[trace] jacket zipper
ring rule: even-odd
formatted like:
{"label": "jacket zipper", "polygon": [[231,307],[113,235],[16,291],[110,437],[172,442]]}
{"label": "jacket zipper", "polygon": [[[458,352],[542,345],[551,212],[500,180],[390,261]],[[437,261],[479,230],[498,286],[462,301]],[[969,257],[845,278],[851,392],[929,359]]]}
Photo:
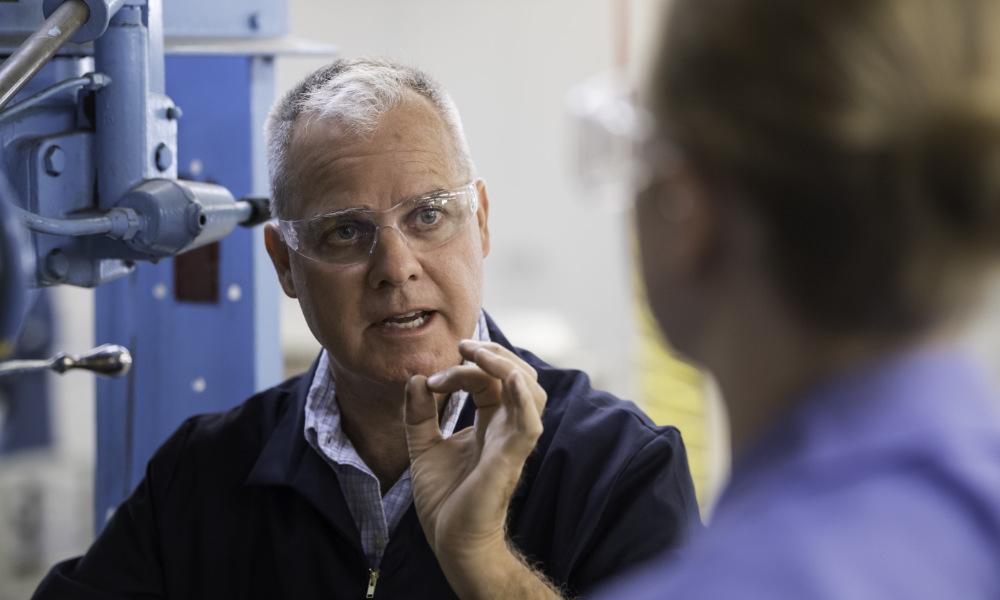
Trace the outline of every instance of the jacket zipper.
{"label": "jacket zipper", "polygon": [[375,591],[379,576],[379,569],[369,569],[369,576],[367,589],[365,599],[370,600],[375,597]]}

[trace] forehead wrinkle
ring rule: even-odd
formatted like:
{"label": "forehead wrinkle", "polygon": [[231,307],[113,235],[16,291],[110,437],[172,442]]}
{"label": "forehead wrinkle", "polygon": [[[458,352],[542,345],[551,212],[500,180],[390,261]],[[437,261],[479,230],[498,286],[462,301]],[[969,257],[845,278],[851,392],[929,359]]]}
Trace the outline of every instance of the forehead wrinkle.
{"label": "forehead wrinkle", "polygon": [[307,220],[319,217],[327,217],[356,214],[386,213],[394,210],[408,203],[416,202],[449,191],[446,187],[439,186],[416,193],[407,195],[394,200],[392,204],[386,208],[378,209],[368,205],[360,205],[337,208],[333,210],[319,213],[315,215],[304,218]]}
{"label": "forehead wrinkle", "polygon": [[445,183],[450,183],[451,176],[456,174],[457,170],[453,164],[446,160],[442,160],[438,155],[435,155],[435,160],[427,161],[423,161],[416,158],[404,158],[398,162],[403,166],[416,166],[415,174],[426,174],[439,176],[445,179]]}
{"label": "forehead wrinkle", "polygon": [[[419,163],[436,164],[446,170],[454,170],[454,161],[449,160],[448,149],[443,148],[409,147],[405,144],[398,144],[377,150],[371,149],[367,143],[360,145],[349,140],[346,144],[337,143],[340,136],[327,135],[329,151],[322,147],[317,148],[321,140],[305,139],[294,145],[292,154],[297,173],[306,170],[315,170],[323,176],[328,176],[349,169],[351,162],[373,157],[399,155],[398,163],[403,164]],[[341,167],[341,163],[347,163],[346,167]]]}
{"label": "forehead wrinkle", "polygon": [[[464,171],[458,159],[453,141],[444,128],[444,124],[437,112],[431,111],[432,119],[406,123],[401,127],[388,127],[400,113],[385,118],[381,127],[370,135],[353,134],[334,120],[300,118],[294,127],[291,143],[290,161],[294,166],[290,171],[297,182],[298,202],[293,199],[292,210],[297,212],[306,206],[294,206],[303,203],[321,210],[337,210],[336,197],[348,193],[365,194],[365,189],[351,189],[366,180],[366,175],[358,169],[371,168],[363,161],[376,157],[386,157],[380,168],[397,170],[392,176],[397,177],[394,194],[419,195],[427,191],[414,188],[404,180],[429,176],[441,181],[421,181],[419,186],[432,187],[458,185]],[[372,198],[376,205],[383,203]]]}
{"label": "forehead wrinkle", "polygon": [[[309,177],[309,182],[300,182],[300,189],[304,192],[297,198],[303,205],[298,208],[310,215],[300,214],[297,218],[309,218],[343,210],[385,210],[390,207],[394,207],[406,201],[416,199],[431,193],[436,193],[447,189],[453,185],[448,175],[440,169],[448,165],[427,165],[422,161],[413,160],[404,162],[418,165],[421,169],[416,169],[410,174],[414,177],[430,176],[426,180],[394,190],[391,195],[384,198],[373,198],[362,197],[364,190],[354,190],[343,183],[347,178],[337,178],[331,174],[351,169],[342,165],[344,158],[338,160],[325,162],[323,171],[318,175]],[[324,185],[325,180],[330,185]]]}
{"label": "forehead wrinkle", "polygon": [[406,150],[396,149],[359,153],[353,152],[340,154],[334,153],[304,153],[311,158],[294,161],[296,165],[295,174],[300,180],[307,177],[309,183],[317,183],[331,189],[342,187],[343,182],[352,179],[348,176],[352,170],[364,165],[357,165],[370,157],[391,155],[391,164],[398,167],[412,168],[411,175],[432,175],[441,177],[447,180],[459,170],[440,153],[420,148]]}
{"label": "forehead wrinkle", "polygon": [[[324,157],[311,164],[302,160],[296,174],[307,191],[315,191],[318,185],[324,195],[330,195],[346,189],[350,191],[351,172],[364,166],[363,162],[366,155],[352,155],[337,157]],[[419,152],[417,156],[402,157],[393,161],[394,167],[409,177],[419,177],[428,175],[442,181],[424,182],[424,184],[447,185],[454,183],[451,179],[456,170],[444,160],[427,160],[424,156],[429,155],[433,158],[435,153]],[[400,190],[404,193],[410,193],[414,190]]]}

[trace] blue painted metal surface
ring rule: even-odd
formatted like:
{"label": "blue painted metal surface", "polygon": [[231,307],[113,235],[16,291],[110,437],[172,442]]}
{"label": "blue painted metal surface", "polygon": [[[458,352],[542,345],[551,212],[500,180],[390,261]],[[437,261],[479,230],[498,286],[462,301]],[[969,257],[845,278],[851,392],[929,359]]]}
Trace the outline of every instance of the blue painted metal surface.
{"label": "blue painted metal surface", "polygon": [[288,22],[286,2],[271,0],[214,0],[208,3],[201,0],[169,0],[164,6],[164,24],[166,35],[171,36],[222,37],[227,38],[242,37],[275,37],[287,34]]}
{"label": "blue painted metal surface", "polygon": [[[286,34],[288,30],[287,2],[280,0],[214,0],[207,2],[200,0],[168,0],[163,7],[163,30],[167,37],[256,38],[278,37]],[[14,2],[0,1],[0,34],[25,36],[35,30],[43,18],[43,0],[18,0]]]}
{"label": "blue painted metal surface", "polygon": [[[132,349],[135,365],[126,381],[102,380],[98,382],[98,457],[96,521],[97,529],[144,475],[145,464],[162,442],[189,415],[226,409],[280,379],[280,345],[277,318],[278,289],[258,229],[239,229],[220,243],[219,300],[217,304],[179,302],[174,299],[174,258],[155,265],[141,264],[129,278],[97,288],[97,343],[121,343]],[[185,112],[178,129],[178,168],[181,176],[226,185],[236,196],[266,192],[266,175],[261,172],[264,148],[259,134],[273,93],[273,67],[270,58],[256,57],[169,56],[166,63],[166,91]]]}
{"label": "blue painted metal surface", "polygon": [[[28,243],[27,234],[22,224],[8,204],[19,202],[0,164],[0,360],[8,358],[15,350],[16,343],[28,301],[27,283],[34,266],[34,256]],[[0,134],[0,155],[2,155],[3,138]]]}
{"label": "blue painted metal surface", "polygon": [[35,30],[44,19],[42,7],[42,0],[21,0],[12,3],[6,2],[0,2],[0,33],[21,36],[25,36]]}
{"label": "blue painted metal surface", "polygon": [[[29,245],[39,243],[16,223],[17,230],[11,229],[14,224],[5,220],[1,236],[5,249],[3,261],[14,260],[14,234],[19,234],[19,241],[29,246],[27,260],[22,260],[23,265],[5,264],[0,267],[0,280],[5,294],[14,294],[18,302],[12,305],[6,297],[3,304],[0,345],[5,344],[9,335],[17,337],[17,358],[41,358],[48,355],[54,325],[48,300],[37,290],[24,290],[34,268],[34,254]],[[39,183],[36,177],[32,177],[32,160],[29,155],[54,131],[72,130],[74,124],[73,111],[66,108],[76,102],[68,93],[49,99],[19,117],[0,123],[0,169],[4,169],[0,203],[12,202],[22,206],[30,200]],[[44,374],[33,374],[0,380],[0,395],[4,396],[5,414],[0,425],[0,454],[47,445],[51,441],[50,404],[49,391]],[[15,99],[15,103],[58,81],[76,76],[90,67],[90,59],[73,59],[59,58],[46,65]],[[73,200],[68,193],[57,196],[68,204]]]}
{"label": "blue painted metal surface", "polygon": [[[26,287],[34,261],[22,223],[13,214],[6,204],[18,202],[5,174],[0,173],[0,359],[24,359],[47,358],[51,350],[54,327],[50,302],[46,293],[28,294]],[[0,455],[47,446],[52,441],[49,417],[49,388],[45,373],[33,373],[18,377],[0,377]]]}
{"label": "blue painted metal surface", "polygon": [[[0,409],[4,413],[0,421],[0,456],[21,451],[42,448],[50,444],[52,435],[49,413],[50,405],[48,374],[43,371],[12,377],[0,377]],[[55,324],[48,294],[44,292],[37,294],[34,302],[24,317],[17,341],[15,359],[48,359],[51,355]]]}

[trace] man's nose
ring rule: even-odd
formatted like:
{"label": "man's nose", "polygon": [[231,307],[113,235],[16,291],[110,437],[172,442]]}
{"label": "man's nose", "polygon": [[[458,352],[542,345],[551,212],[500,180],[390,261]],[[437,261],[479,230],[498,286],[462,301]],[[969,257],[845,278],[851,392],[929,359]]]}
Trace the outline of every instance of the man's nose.
{"label": "man's nose", "polygon": [[387,285],[396,286],[401,285],[408,281],[417,279],[422,269],[421,265],[406,239],[397,228],[390,226],[382,226],[379,230],[378,238],[370,260],[369,278],[369,284],[374,290]]}

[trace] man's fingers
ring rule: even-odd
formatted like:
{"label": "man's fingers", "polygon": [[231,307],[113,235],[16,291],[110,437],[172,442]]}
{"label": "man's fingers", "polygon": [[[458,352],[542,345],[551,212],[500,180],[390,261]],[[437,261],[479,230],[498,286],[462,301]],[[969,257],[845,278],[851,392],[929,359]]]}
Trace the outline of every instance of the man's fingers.
{"label": "man's fingers", "polygon": [[460,342],[459,349],[463,357],[468,360],[474,360],[475,352],[480,348],[484,348],[509,360],[531,375],[532,379],[537,379],[537,371],[528,363],[512,351],[501,345],[494,342],[484,342],[476,340],[464,340]]}
{"label": "man's fingers", "polygon": [[515,371],[523,371],[523,369],[515,362],[495,352],[490,348],[480,345],[470,350],[467,342],[463,342],[460,346],[460,352],[466,360],[472,361],[488,374],[498,379],[502,380]]}
{"label": "man's fingers", "polygon": [[541,412],[548,396],[537,380],[537,374],[533,369],[527,372],[516,362],[493,351],[493,347],[477,342],[467,343],[463,341],[461,345],[463,356],[468,352],[468,359],[473,361],[487,373],[503,381],[506,389],[508,378],[517,373],[523,375],[522,383],[531,391],[531,395],[537,410]]}
{"label": "man's fingers", "polygon": [[540,408],[533,391],[523,376],[519,374],[511,377],[509,384],[512,398],[512,404],[516,405],[517,409],[514,413],[517,420],[518,430],[530,439],[532,448],[542,432],[543,427],[540,414]]}
{"label": "man's fingers", "polygon": [[515,374],[520,377],[522,391],[526,390],[538,414],[544,407],[547,397],[537,380],[537,372],[509,350],[495,343],[466,340],[460,343],[460,351],[463,356],[474,363],[451,367],[429,377],[427,381],[428,388],[435,393],[450,393],[464,389],[472,394],[477,407],[482,408],[498,405],[501,401],[501,395],[508,393],[508,382]]}
{"label": "man's fingers", "polygon": [[486,373],[478,365],[458,365],[432,375],[427,381],[428,390],[438,393],[450,393],[460,390],[464,390],[471,393],[476,400],[477,406],[484,406],[481,402],[495,403],[487,398],[487,396],[496,396],[499,391],[500,383],[498,379]]}
{"label": "man's fingers", "polygon": [[481,484],[493,488],[496,494],[507,500],[520,476],[525,460],[533,450],[542,432],[542,422],[528,382],[528,375],[518,369],[505,380],[502,397],[505,411],[508,416],[502,422],[502,430],[488,442],[483,452],[486,468],[480,470]]}
{"label": "man's fingers", "polygon": [[408,448],[411,462],[440,441],[442,437],[438,422],[438,415],[436,402],[433,394],[427,385],[426,377],[419,375],[412,376],[406,386],[404,395],[405,413],[405,424]]}

